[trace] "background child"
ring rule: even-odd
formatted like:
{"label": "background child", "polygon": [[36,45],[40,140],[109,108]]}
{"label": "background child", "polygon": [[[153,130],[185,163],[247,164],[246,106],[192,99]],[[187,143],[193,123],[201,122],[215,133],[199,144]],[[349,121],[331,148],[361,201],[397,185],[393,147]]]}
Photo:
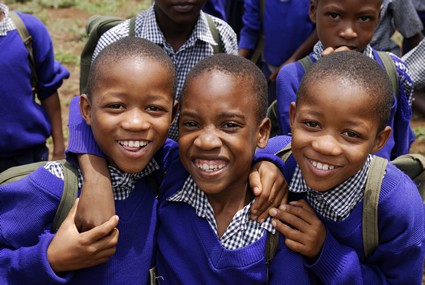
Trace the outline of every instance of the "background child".
{"label": "background child", "polygon": [[[296,103],[291,103],[292,152],[296,162],[290,158],[287,164],[290,173],[297,164],[290,183],[290,192],[299,200],[269,212],[276,218],[273,223],[286,238],[286,245],[291,249],[304,255],[309,268],[326,284],[421,284],[424,258],[424,206],[416,185],[403,173],[391,164],[387,165],[379,196],[378,220],[379,243],[370,256],[365,256],[363,245],[362,218],[364,191],[372,156],[384,146],[391,130],[386,124],[393,104],[392,87],[385,71],[373,60],[357,52],[340,52],[328,56],[317,62],[303,78],[298,90]],[[285,141],[277,137],[268,145],[268,151],[274,152],[286,145]]]}
{"label": "background child", "polygon": [[67,69],[54,59],[54,52],[52,43],[49,33],[43,23],[32,15],[17,12],[19,18],[21,18],[31,37],[35,66],[35,72],[37,76],[36,89],[36,95],[41,105],[35,102],[32,80],[32,73],[28,51],[14,23],[10,17],[8,7],[0,1],[0,52],[2,56],[0,60],[0,92],[2,99],[0,110],[2,117],[0,121],[0,172],[15,166],[49,159],[49,151],[46,145],[46,139],[52,135],[53,146],[52,155],[53,160],[64,158],[65,152],[60,104],[59,97],[57,91],[62,84],[63,80],[69,77],[69,73]]}
{"label": "background child", "polygon": [[[354,50],[362,53],[375,60],[382,65],[381,61],[376,52],[369,44],[379,20],[381,4],[382,0],[365,1],[353,0],[319,0],[310,2],[310,18],[315,22],[318,35],[320,41],[315,45],[314,50],[309,56],[314,63],[324,56],[335,51],[346,50]],[[414,134],[410,126],[410,121],[412,114],[411,105],[413,88],[411,80],[406,71],[407,67],[397,56],[391,55],[398,75],[399,93],[395,95],[396,99],[392,108],[392,114],[388,123],[393,131],[386,145],[377,155],[392,159],[402,154],[408,153],[410,146],[414,139]],[[279,73],[277,80],[277,111],[280,134],[286,135],[290,133],[289,118],[289,109],[291,102],[295,101],[297,88],[305,72],[300,62],[296,62],[283,67]]]}
{"label": "background child", "polygon": [[[50,284],[55,283],[86,284],[148,284],[150,267],[154,265],[154,243],[156,239],[157,209],[156,191],[150,182],[150,176],[167,171],[168,162],[179,158],[173,154],[177,143],[167,139],[167,132],[173,117],[175,82],[174,66],[167,54],[156,45],[144,39],[128,37],[110,45],[101,52],[92,65],[88,82],[88,94],[81,96],[81,111],[102,151],[106,155],[112,180],[116,211],[121,220],[117,227],[118,219],[115,215],[105,224],[85,233],[79,234],[73,220],[76,211],[71,213],[54,238],[49,230],[62,194],[63,184],[63,170],[58,162],[49,163],[18,182],[0,187],[0,247],[0,284]],[[118,234],[115,225],[121,234],[117,244]]]}
{"label": "background child", "polygon": [[220,54],[203,60],[192,69],[187,78],[183,91],[179,129],[179,147],[182,165],[178,163],[170,167],[175,171],[172,176],[166,175],[163,184],[165,192],[160,195],[158,246],[158,274],[162,284],[265,284],[268,279],[271,284],[308,284],[309,280],[301,257],[285,247],[283,235],[279,239],[279,245],[275,256],[268,268],[265,257],[267,236],[273,233],[269,217],[262,225],[248,218],[254,197],[248,183],[248,177],[255,150],[266,146],[270,130],[270,121],[265,117],[267,106],[267,83],[260,70],[250,61],[239,56]]}

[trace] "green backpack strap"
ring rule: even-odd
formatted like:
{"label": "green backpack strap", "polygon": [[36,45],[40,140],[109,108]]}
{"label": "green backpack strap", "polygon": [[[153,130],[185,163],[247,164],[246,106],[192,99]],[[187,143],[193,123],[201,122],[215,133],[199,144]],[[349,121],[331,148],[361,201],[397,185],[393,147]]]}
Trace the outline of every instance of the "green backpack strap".
{"label": "green backpack strap", "polygon": [[[87,81],[89,72],[92,61],[93,54],[96,48],[99,38],[107,31],[113,27],[123,22],[125,19],[119,17],[111,16],[103,16],[95,15],[90,17],[86,25],[86,31],[88,38],[81,53],[80,58],[80,94],[84,94],[86,90]],[[129,36],[135,36],[135,16],[130,21]]]}
{"label": "green backpack strap", "polygon": [[78,191],[78,172],[76,168],[70,163],[65,160],[61,160],[60,162],[63,167],[64,175],[64,186],[62,196],[57,210],[54,218],[51,231],[56,233],[60,226],[67,216],[75,201],[77,197]]}
{"label": "green backpack strap", "polygon": [[34,54],[33,56],[32,38],[27,29],[21,18],[16,12],[12,11],[10,11],[9,15],[16,27],[19,34],[25,45],[28,52],[28,56],[30,65],[31,73],[31,84],[34,94],[35,92],[36,86],[38,81],[38,77],[36,72],[35,61]]}
{"label": "green backpack strap", "polygon": [[264,49],[264,32],[263,28],[264,22],[265,4],[266,0],[261,0],[260,3],[260,11],[261,29],[259,35],[259,37],[258,42],[254,51],[251,57],[251,61],[258,65],[261,59],[262,54]]}
{"label": "green backpack strap", "polygon": [[267,109],[267,113],[266,116],[270,119],[271,123],[271,128],[270,137],[273,137],[279,135],[280,131],[279,126],[277,112],[277,100],[274,100]]}
{"label": "green backpack strap", "polygon": [[48,162],[46,161],[41,161],[39,162],[31,163],[23,165],[12,167],[0,173],[0,185],[4,185],[18,180],[26,176],[34,171],[41,166],[43,166]]}
{"label": "green backpack strap", "polygon": [[218,31],[216,26],[212,19],[212,18],[209,14],[205,13],[206,18],[208,23],[209,28],[214,40],[217,44],[218,45],[212,45],[213,51],[214,54],[223,53],[224,51],[223,45],[219,31]]}
{"label": "green backpack strap", "polygon": [[397,99],[399,92],[399,91],[398,73],[394,64],[394,62],[388,52],[381,51],[377,51],[377,54],[381,60],[383,64],[389,78],[390,79],[393,86],[394,93]]}
{"label": "green backpack strap", "polygon": [[271,260],[273,259],[277,250],[279,241],[279,233],[276,229],[274,234],[273,234],[269,232],[267,233],[266,246],[266,266],[267,264],[266,284],[269,284],[269,269]]}
{"label": "green backpack strap", "polygon": [[370,256],[378,245],[379,243],[378,220],[378,206],[381,187],[386,167],[388,162],[386,159],[376,156],[374,156],[371,162],[366,183],[364,195],[362,219],[362,229],[364,252],[366,257]]}
{"label": "green backpack strap", "polygon": [[308,55],[304,57],[298,60],[298,61],[302,66],[304,70],[304,72],[307,72],[311,67],[313,63],[312,59]]}

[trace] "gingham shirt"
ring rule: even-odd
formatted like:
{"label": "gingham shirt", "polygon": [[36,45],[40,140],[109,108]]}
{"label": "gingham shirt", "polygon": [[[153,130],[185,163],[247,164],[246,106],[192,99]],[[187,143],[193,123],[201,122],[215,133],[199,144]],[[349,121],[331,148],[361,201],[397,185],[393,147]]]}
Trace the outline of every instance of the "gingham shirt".
{"label": "gingham shirt", "polygon": [[3,12],[4,14],[3,20],[1,21],[0,22],[0,36],[6,36],[8,32],[16,29],[16,28],[12,20],[9,16],[9,8],[4,4],[0,3],[0,13]]}
{"label": "gingham shirt", "polygon": [[393,53],[398,56],[401,56],[401,49],[391,38],[396,30],[400,32],[404,38],[409,38],[421,32],[423,28],[422,22],[418,16],[414,6],[411,0],[383,0],[383,8],[381,12],[381,20],[373,36],[370,44],[377,50],[388,51]]}
{"label": "gingham shirt", "polygon": [[[153,5],[147,10],[142,12],[136,17],[135,26],[135,36],[146,39],[158,45],[165,50],[172,60],[176,68],[177,76],[177,80],[176,99],[180,101],[182,89],[186,75],[194,65],[202,59],[207,57],[213,55],[213,50],[212,45],[217,45],[210,31],[205,14],[201,11],[198,21],[189,39],[180,47],[178,51],[174,51],[172,47],[166,40],[157,23]],[[111,29],[101,36],[93,55],[95,57],[106,46],[116,41],[129,35],[129,26],[130,20],[127,20]],[[237,54],[237,38],[235,33],[229,25],[218,18],[212,17],[221,38],[225,53],[233,54]],[[178,135],[177,124],[178,120],[175,120],[169,132],[169,137],[177,141]]]}
{"label": "gingham shirt", "polygon": [[[398,75],[399,82],[401,82],[403,88],[406,95],[409,106],[413,105],[412,104],[413,96],[413,84],[411,78],[407,78],[409,73],[408,67],[405,62],[403,62],[400,58],[395,55],[390,53],[392,59],[396,68]],[[322,52],[324,51],[324,47],[320,41],[314,46],[312,55],[315,60],[320,60]],[[367,45],[364,50],[363,54],[375,60],[376,60],[373,54],[373,50],[371,46]],[[396,98],[398,95],[396,93]]]}
{"label": "gingham shirt", "polygon": [[414,83],[417,90],[425,91],[425,39],[423,39],[418,46],[402,57],[402,58],[409,67],[409,74]]}
{"label": "gingham shirt", "polygon": [[[269,217],[261,224],[249,218],[251,207],[254,201],[253,201],[237,212],[220,240],[223,246],[227,249],[232,250],[244,247],[249,245],[260,239],[266,231],[273,233],[276,231],[271,224],[271,217]],[[212,206],[211,206],[205,193],[200,190],[192,178],[190,177],[186,180],[182,189],[166,200],[173,202],[181,202],[186,203],[193,207],[197,215],[202,218],[206,219],[216,234],[218,235],[217,230],[217,226]]]}
{"label": "gingham shirt", "polygon": [[[133,190],[138,179],[140,179],[145,176],[146,176],[159,169],[159,166],[155,160],[151,159],[147,166],[141,172],[137,173],[125,173],[120,171],[114,167],[108,166],[111,178],[114,197],[115,200],[123,200],[127,199]],[[59,162],[55,161],[50,161],[43,167],[59,178],[64,180],[64,171],[62,166]],[[81,189],[83,184],[83,177],[81,173],[80,169],[78,169],[78,188]]]}
{"label": "gingham shirt", "polygon": [[303,177],[299,166],[297,166],[289,187],[289,191],[297,193],[307,193],[307,199],[309,203],[317,213],[330,220],[335,221],[342,221],[347,218],[352,211],[363,197],[368,172],[372,157],[373,156],[369,155],[363,167],[353,176],[335,188],[325,192],[317,192],[308,187]]}

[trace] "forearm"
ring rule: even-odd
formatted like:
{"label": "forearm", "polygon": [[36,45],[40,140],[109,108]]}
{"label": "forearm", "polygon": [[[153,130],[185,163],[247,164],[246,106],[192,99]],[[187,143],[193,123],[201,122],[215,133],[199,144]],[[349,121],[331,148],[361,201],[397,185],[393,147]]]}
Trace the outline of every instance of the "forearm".
{"label": "forearm", "polygon": [[43,106],[47,113],[51,124],[52,132],[51,136],[53,141],[53,160],[56,160],[64,158],[65,152],[65,148],[63,132],[62,124],[61,109],[59,97],[57,92],[56,92],[45,99],[41,101],[41,105]]}

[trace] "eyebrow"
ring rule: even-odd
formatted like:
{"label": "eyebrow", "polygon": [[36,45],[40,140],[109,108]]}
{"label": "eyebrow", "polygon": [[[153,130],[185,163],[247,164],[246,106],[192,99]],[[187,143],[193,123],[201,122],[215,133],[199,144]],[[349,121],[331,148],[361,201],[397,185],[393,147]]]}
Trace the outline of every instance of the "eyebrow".
{"label": "eyebrow", "polygon": [[[246,116],[245,115],[240,113],[226,112],[222,112],[216,115],[221,118],[237,118],[245,120]],[[181,114],[182,117],[183,115],[191,117],[198,118],[202,117],[202,116],[195,112],[191,111],[182,111]]]}

